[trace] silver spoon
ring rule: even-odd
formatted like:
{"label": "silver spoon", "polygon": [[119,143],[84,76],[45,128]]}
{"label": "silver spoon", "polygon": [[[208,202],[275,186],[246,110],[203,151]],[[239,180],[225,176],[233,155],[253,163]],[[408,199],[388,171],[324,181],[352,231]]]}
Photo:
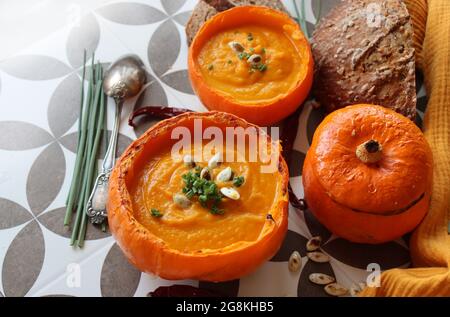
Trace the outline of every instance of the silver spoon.
{"label": "silver spoon", "polygon": [[104,75],[103,88],[106,94],[115,100],[115,119],[111,137],[108,146],[102,166],[102,170],[96,180],[95,185],[87,203],[87,214],[92,223],[99,224],[103,222],[107,216],[106,204],[108,196],[108,188],[110,175],[115,163],[116,150],[118,135],[122,106],[125,100],[138,94],[147,79],[142,61],[136,55],[126,55],[114,62]]}

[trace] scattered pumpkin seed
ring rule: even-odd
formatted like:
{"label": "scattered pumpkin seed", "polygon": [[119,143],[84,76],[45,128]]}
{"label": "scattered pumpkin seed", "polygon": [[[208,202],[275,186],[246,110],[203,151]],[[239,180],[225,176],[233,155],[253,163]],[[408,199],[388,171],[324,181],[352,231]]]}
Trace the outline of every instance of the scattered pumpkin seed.
{"label": "scattered pumpkin seed", "polygon": [[240,53],[244,51],[245,50],[243,46],[238,42],[234,41],[232,41],[228,43],[229,47],[234,51],[237,53]]}
{"label": "scattered pumpkin seed", "polygon": [[354,297],[358,296],[359,293],[367,286],[366,283],[362,282],[361,282],[357,284],[353,283],[351,286],[349,291],[351,296]]}
{"label": "scattered pumpkin seed", "polygon": [[216,178],[218,182],[226,182],[230,180],[231,180],[233,172],[232,171],[231,167],[226,167],[228,168],[223,169],[217,176]]}
{"label": "scattered pumpkin seed", "polygon": [[320,273],[313,273],[309,275],[309,279],[312,283],[320,285],[326,285],[335,282],[335,278],[326,274]]}
{"label": "scattered pumpkin seed", "polygon": [[311,252],[307,253],[308,258],[314,262],[321,263],[325,263],[330,261],[330,260],[329,256],[321,252],[315,251],[316,252]]}
{"label": "scattered pumpkin seed", "polygon": [[208,167],[204,167],[201,171],[200,174],[200,178],[207,180],[211,180],[211,176],[210,169]]}
{"label": "scattered pumpkin seed", "polygon": [[186,155],[183,157],[183,161],[186,167],[192,168],[196,165],[191,155]]}
{"label": "scattered pumpkin seed", "polygon": [[184,209],[189,208],[192,204],[192,203],[185,195],[179,194],[175,194],[174,193],[173,198],[174,203],[178,205],[179,206]]}
{"label": "scattered pumpkin seed", "polygon": [[238,200],[240,197],[240,195],[238,191],[237,191],[233,188],[228,187],[224,187],[220,189],[220,191],[224,196],[233,200]]}
{"label": "scattered pumpkin seed", "polygon": [[343,296],[348,294],[348,290],[344,287],[340,285],[337,283],[332,283],[325,286],[324,289],[326,293],[332,296]]}
{"label": "scattered pumpkin seed", "polygon": [[319,249],[322,241],[322,239],[320,236],[317,236],[313,237],[307,242],[306,247],[307,251],[315,251]]}
{"label": "scattered pumpkin seed", "polygon": [[360,286],[361,291],[367,287],[367,284],[365,282],[362,282],[358,283],[359,288]]}
{"label": "scattered pumpkin seed", "polygon": [[217,153],[211,157],[211,158],[208,162],[208,167],[211,169],[216,168],[219,164],[220,166],[222,154],[219,152]]}
{"label": "scattered pumpkin seed", "polygon": [[300,270],[302,263],[302,259],[300,254],[298,251],[294,251],[291,255],[289,259],[288,264],[289,271],[294,272],[296,272]]}
{"label": "scattered pumpkin seed", "polygon": [[262,59],[261,55],[257,54],[254,54],[250,56],[247,60],[248,63],[253,64],[257,64],[261,63]]}

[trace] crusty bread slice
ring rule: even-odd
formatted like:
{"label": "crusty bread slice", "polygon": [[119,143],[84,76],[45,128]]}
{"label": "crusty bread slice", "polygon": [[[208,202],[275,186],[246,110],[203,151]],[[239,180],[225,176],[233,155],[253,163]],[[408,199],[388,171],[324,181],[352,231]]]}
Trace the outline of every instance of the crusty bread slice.
{"label": "crusty bread slice", "polygon": [[414,120],[416,113],[415,69],[415,54],[412,42],[413,32],[409,14],[406,7],[401,0],[344,0],[337,5],[327,16],[323,18],[313,35],[312,47],[315,63],[315,75],[314,92],[317,99],[329,112],[355,103],[368,103],[377,104],[394,110]]}
{"label": "crusty bread slice", "polygon": [[252,5],[263,6],[269,7],[275,9],[288,13],[286,9],[280,0],[200,0],[194,9],[190,18],[186,26],[186,33],[188,45],[190,45],[193,39],[200,28],[206,21],[218,13],[226,10],[236,6]]}

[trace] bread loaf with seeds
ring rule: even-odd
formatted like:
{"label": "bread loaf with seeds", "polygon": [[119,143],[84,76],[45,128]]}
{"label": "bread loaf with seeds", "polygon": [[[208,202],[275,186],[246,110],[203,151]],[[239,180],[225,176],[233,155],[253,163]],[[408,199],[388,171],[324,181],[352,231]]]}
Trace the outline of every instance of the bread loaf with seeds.
{"label": "bread loaf with seeds", "polygon": [[401,0],[343,0],[327,15],[323,18],[313,34],[312,41],[312,50],[315,62],[315,72],[314,93],[317,99],[329,112],[356,103],[366,103],[377,104],[394,110],[414,120],[416,113],[415,67],[415,54],[412,42],[413,32],[410,16],[406,7]]}
{"label": "bread loaf with seeds", "polygon": [[279,10],[288,13],[286,9],[280,0],[200,0],[194,9],[185,29],[188,45],[190,45],[197,32],[206,21],[218,13],[237,6],[251,5],[264,6]]}

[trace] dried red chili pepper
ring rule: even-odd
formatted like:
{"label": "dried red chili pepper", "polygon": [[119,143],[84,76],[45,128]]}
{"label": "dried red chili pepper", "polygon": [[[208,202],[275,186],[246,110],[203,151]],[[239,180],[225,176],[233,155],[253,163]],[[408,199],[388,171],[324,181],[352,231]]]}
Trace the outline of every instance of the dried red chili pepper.
{"label": "dried red chili pepper", "polygon": [[165,119],[173,117],[187,112],[191,112],[192,110],[181,108],[174,108],[167,106],[156,105],[150,106],[142,107],[133,112],[130,116],[128,122],[129,126],[136,127],[133,121],[136,117],[145,115],[154,117],[160,119]]}

